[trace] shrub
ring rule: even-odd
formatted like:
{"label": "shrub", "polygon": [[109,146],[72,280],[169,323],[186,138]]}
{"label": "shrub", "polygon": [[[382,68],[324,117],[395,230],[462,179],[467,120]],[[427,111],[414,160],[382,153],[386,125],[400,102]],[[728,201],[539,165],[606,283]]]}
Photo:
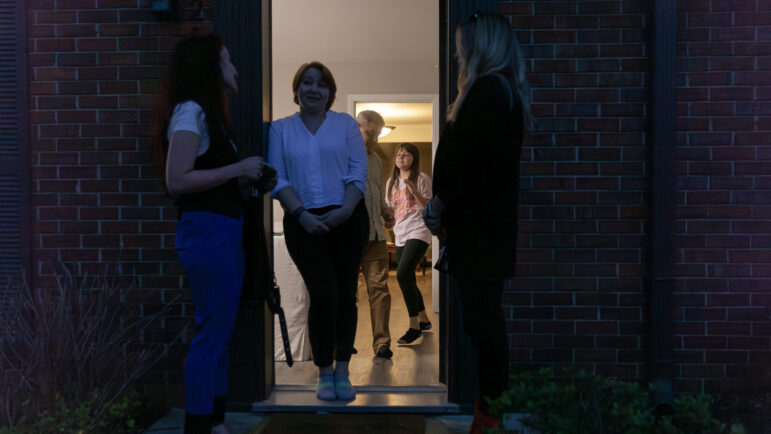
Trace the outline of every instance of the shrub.
{"label": "shrub", "polygon": [[56,288],[32,289],[22,280],[16,287],[8,287],[0,296],[0,426],[11,432],[118,432],[134,430],[132,413],[137,409],[136,398],[131,395],[133,384],[167,353],[168,347],[181,337],[184,331],[180,332],[171,343],[147,344],[143,342],[144,333],[176,303],[175,298],[153,314],[141,316],[126,298],[133,285],[118,277],[107,275],[77,278],[67,272],[57,275]]}
{"label": "shrub", "polygon": [[495,401],[488,400],[491,413],[500,417],[504,410],[529,414],[523,421],[524,425],[545,434],[720,434],[728,432],[732,434],[742,434],[745,430],[738,424],[728,427],[713,416],[711,410],[712,398],[707,395],[685,395],[676,400],[671,414],[657,414],[651,388],[635,383],[609,379],[594,375],[589,375],[582,371],[561,383],[550,377],[550,369],[543,369],[539,371],[519,374],[512,377],[513,386]]}

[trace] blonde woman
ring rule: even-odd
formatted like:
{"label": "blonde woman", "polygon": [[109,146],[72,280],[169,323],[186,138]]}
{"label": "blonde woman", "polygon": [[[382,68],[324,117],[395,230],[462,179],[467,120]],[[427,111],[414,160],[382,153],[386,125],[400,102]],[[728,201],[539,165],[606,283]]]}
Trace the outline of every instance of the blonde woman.
{"label": "blonde woman", "polygon": [[459,64],[458,96],[450,109],[449,122],[440,139],[434,163],[433,195],[424,212],[425,221],[430,230],[444,241],[448,271],[460,294],[464,325],[478,352],[478,381],[480,393],[477,399],[471,432],[481,432],[485,428],[499,428],[497,420],[488,414],[485,397],[495,399],[501,395],[508,382],[508,346],[504,317],[501,306],[503,288],[506,281],[514,276],[516,252],[518,186],[521,143],[529,117],[524,72],[516,42],[508,20],[499,15],[475,13],[458,27],[456,33],[457,57]]}

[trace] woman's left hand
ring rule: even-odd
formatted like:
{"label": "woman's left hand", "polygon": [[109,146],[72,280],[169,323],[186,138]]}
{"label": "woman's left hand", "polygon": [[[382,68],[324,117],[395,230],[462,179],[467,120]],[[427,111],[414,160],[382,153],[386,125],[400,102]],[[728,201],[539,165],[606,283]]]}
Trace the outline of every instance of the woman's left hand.
{"label": "woman's left hand", "polygon": [[350,217],[351,213],[342,207],[330,211],[319,216],[319,220],[326,225],[330,229],[334,227],[338,226],[346,221]]}

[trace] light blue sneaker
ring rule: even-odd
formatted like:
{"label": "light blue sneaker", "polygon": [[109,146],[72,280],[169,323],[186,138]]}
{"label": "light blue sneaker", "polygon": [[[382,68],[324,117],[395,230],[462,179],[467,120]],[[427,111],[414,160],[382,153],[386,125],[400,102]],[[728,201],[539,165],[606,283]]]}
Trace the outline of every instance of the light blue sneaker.
{"label": "light blue sneaker", "polygon": [[336,389],[335,376],[320,376],[317,387],[317,398],[321,400],[329,401],[333,401],[337,398],[335,389]]}
{"label": "light blue sneaker", "polygon": [[334,375],[334,388],[337,398],[341,400],[350,401],[355,399],[355,390],[352,385],[349,379],[348,375]]}

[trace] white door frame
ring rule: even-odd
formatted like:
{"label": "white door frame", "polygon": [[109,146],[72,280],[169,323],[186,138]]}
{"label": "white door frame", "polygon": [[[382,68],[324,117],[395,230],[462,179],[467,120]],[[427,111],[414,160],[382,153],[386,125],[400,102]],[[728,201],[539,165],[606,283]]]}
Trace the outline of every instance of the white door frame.
{"label": "white door frame", "polygon": [[[385,103],[408,102],[412,103],[417,102],[432,103],[432,163],[434,160],[439,138],[439,94],[348,94],[348,113],[355,118],[355,103]],[[432,306],[435,313],[439,313],[439,279],[438,272],[432,272]],[[438,257],[439,247],[438,241],[436,237],[432,237],[432,264],[436,263]]]}

